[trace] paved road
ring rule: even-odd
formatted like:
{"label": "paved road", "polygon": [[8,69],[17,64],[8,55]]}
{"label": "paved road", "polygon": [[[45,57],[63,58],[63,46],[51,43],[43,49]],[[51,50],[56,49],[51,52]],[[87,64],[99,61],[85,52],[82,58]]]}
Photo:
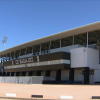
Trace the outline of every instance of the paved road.
{"label": "paved road", "polygon": [[[46,99],[60,99],[61,94],[62,95],[67,96],[73,96],[74,99],[72,100],[91,100],[91,97],[94,96],[100,96],[100,85],[34,85],[18,84],[12,84],[4,83],[0,83],[0,95],[1,97],[5,96],[6,93],[16,93],[18,98],[31,98],[31,95],[43,95],[43,98]],[[2,98],[1,100],[3,100]]]}

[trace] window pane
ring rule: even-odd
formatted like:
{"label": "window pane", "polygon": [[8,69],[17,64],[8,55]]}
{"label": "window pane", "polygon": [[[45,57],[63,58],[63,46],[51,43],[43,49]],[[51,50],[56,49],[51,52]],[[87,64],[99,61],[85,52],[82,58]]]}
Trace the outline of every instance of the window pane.
{"label": "window pane", "polygon": [[33,51],[33,53],[38,52],[40,52],[40,45],[35,45]]}
{"label": "window pane", "polygon": [[51,42],[51,49],[60,48],[60,39],[52,41]]}
{"label": "window pane", "polygon": [[73,36],[69,36],[71,37],[62,38],[61,41],[61,47],[72,45],[73,41]]}
{"label": "window pane", "polygon": [[92,44],[96,44],[99,40],[100,42],[100,30],[96,31],[93,31],[88,33],[88,37],[89,39],[88,38],[89,45]]}
{"label": "window pane", "polygon": [[74,38],[74,44],[78,44],[86,46],[87,38],[87,33],[82,33],[84,34],[75,35]]}
{"label": "window pane", "polygon": [[16,60],[19,56],[20,50],[17,50],[15,54]]}
{"label": "window pane", "polygon": [[32,48],[34,47],[27,47],[26,54],[28,54],[32,53]]}
{"label": "window pane", "polygon": [[48,50],[49,50],[49,48],[50,42],[46,42],[48,43],[43,43],[41,46],[41,51]]}
{"label": "window pane", "polygon": [[25,55],[26,49],[26,48],[22,49],[21,50],[20,56],[21,55]]}

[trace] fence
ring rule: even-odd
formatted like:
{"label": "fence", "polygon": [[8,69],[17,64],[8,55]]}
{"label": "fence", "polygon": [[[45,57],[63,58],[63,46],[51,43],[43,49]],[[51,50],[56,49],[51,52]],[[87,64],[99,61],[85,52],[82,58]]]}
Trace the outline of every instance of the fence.
{"label": "fence", "polygon": [[29,76],[31,77],[24,76],[26,77],[22,76],[24,77],[19,76],[17,77],[18,76],[8,77],[2,76],[4,77],[0,77],[0,82],[3,83],[11,83],[24,84],[42,84],[43,83],[44,77],[42,76]]}

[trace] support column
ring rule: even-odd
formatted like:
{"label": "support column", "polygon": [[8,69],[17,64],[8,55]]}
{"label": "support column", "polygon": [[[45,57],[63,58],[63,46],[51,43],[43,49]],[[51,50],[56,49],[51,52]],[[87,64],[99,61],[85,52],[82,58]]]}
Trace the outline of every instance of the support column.
{"label": "support column", "polygon": [[50,70],[47,70],[45,74],[45,76],[50,77]]}
{"label": "support column", "polygon": [[89,67],[85,67],[84,70],[84,84],[89,84]]}
{"label": "support column", "polygon": [[41,71],[37,71],[37,76],[41,76]]}
{"label": "support column", "polygon": [[74,68],[70,68],[69,71],[69,82],[72,83],[74,82]]}
{"label": "support column", "polygon": [[61,79],[61,69],[58,69],[56,72],[56,82],[59,83],[60,83]]}

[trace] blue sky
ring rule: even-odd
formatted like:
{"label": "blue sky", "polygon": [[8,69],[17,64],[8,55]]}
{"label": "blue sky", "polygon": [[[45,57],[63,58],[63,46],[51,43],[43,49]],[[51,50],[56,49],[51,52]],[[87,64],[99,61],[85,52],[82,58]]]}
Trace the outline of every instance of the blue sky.
{"label": "blue sky", "polygon": [[3,49],[3,45],[2,41],[5,34],[6,36],[7,34],[8,38],[5,48],[6,49],[16,46],[20,44],[40,38],[56,33],[70,29],[77,27],[95,22],[100,21],[100,0],[0,0],[0,51],[4,50]]}

